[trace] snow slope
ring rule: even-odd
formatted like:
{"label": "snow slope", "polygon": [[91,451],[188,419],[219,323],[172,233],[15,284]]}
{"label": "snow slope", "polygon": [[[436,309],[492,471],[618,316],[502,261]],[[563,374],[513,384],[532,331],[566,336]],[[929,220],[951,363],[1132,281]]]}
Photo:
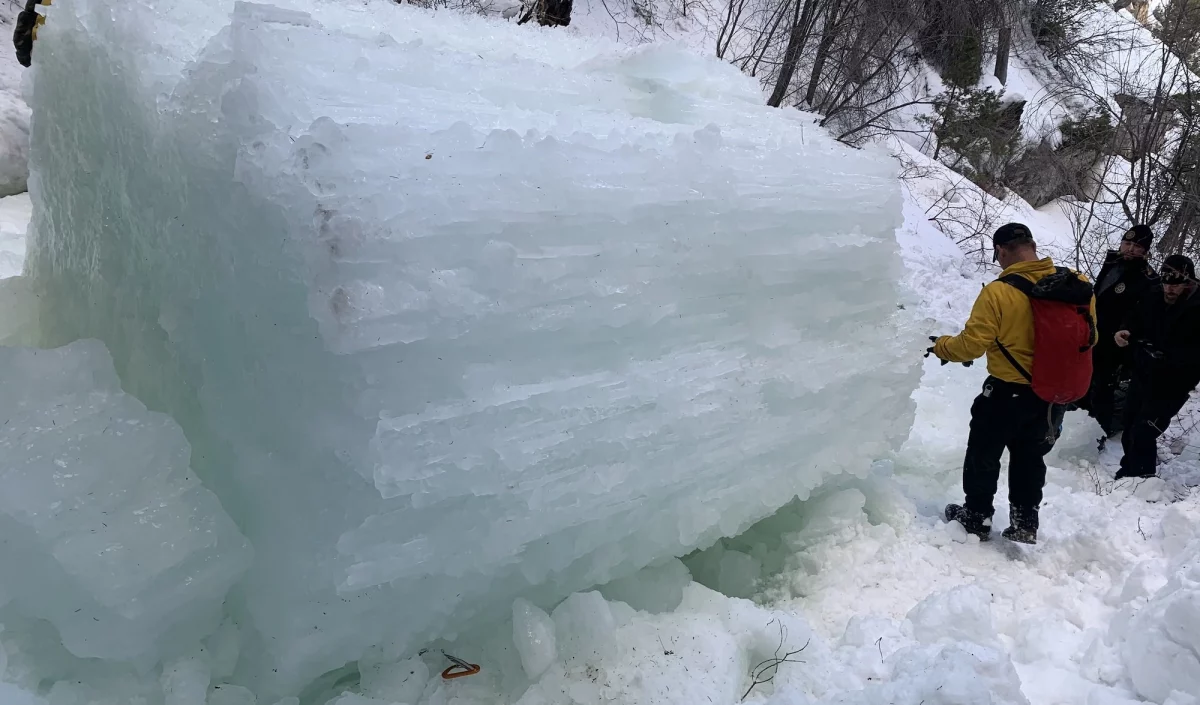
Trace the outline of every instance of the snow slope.
{"label": "snow slope", "polygon": [[5,38],[0,50],[0,197],[25,192],[28,175],[29,131],[30,110],[22,96],[21,89],[23,69],[16,60],[10,38],[12,34],[14,18],[24,5],[11,1],[0,3],[0,34]]}
{"label": "snow slope", "polygon": [[[1113,449],[1098,457],[1089,442],[1098,429],[1080,412],[1068,417],[1066,432],[1052,456],[1039,545],[1031,550],[1001,541],[982,545],[956,532],[936,516],[942,500],[959,498],[957,480],[972,398],[985,372],[929,362],[918,398],[918,418],[898,474],[917,510],[907,526],[871,525],[857,516],[835,537],[809,550],[775,594],[781,603],[812,616],[815,631],[835,640],[870,615],[883,618],[876,635],[894,645],[905,638],[882,627],[888,625],[903,633],[905,615],[925,596],[963,590],[968,584],[985,588],[966,601],[985,602],[996,634],[980,634],[979,624],[945,628],[965,636],[995,638],[1016,666],[1023,691],[1032,703],[1119,703],[1166,697],[1161,683],[1150,691],[1130,683],[1130,673],[1139,673],[1154,656],[1128,648],[1126,621],[1166,579],[1200,518],[1200,503],[1188,489],[1173,484],[1195,467],[1179,460],[1161,471],[1167,480],[1111,482],[1119,454]],[[942,235],[921,218],[920,207],[910,199],[904,230],[914,284],[927,293],[924,303],[938,325],[935,333],[956,332],[953,322],[964,320],[982,279],[954,263],[957,258]],[[944,479],[953,482],[942,497],[927,494]],[[1002,490],[996,526],[1007,525]]]}

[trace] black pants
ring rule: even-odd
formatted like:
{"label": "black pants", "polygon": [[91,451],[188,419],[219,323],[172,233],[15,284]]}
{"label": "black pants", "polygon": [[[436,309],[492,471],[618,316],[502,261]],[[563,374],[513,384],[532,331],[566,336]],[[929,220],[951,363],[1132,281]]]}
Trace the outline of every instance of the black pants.
{"label": "black pants", "polygon": [[1005,382],[989,376],[985,381],[982,393],[974,400],[963,475],[967,508],[988,517],[994,514],[993,502],[997,489],[1003,451],[1007,448],[1010,454],[1009,471],[1009,500],[1012,505],[1033,510],[1041,504],[1046,475],[1044,456],[1052,447],[1050,405],[1036,396],[1029,385]]}
{"label": "black pants", "polygon": [[1127,355],[1112,343],[1106,344],[1102,341],[1093,351],[1093,374],[1089,391],[1083,402],[1077,404],[1088,411],[1090,416],[1096,419],[1107,436],[1111,436],[1122,431],[1123,419],[1116,409],[1116,395],[1119,384],[1128,376]]}
{"label": "black pants", "polygon": [[1130,385],[1124,414],[1125,430],[1122,440],[1123,454],[1120,464],[1121,470],[1134,475],[1155,475],[1157,463],[1157,441],[1186,402],[1189,392],[1171,389],[1158,389],[1147,380],[1135,377]]}

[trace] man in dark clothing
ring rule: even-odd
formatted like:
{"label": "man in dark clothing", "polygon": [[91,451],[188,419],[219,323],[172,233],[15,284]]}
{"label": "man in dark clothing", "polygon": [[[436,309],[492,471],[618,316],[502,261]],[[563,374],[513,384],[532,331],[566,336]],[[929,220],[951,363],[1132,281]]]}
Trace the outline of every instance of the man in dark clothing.
{"label": "man in dark clothing", "polygon": [[1116,477],[1151,477],[1156,474],[1157,441],[1200,381],[1200,296],[1196,296],[1197,283],[1194,263],[1185,255],[1171,255],[1165,260],[1160,272],[1161,284],[1146,295],[1114,338],[1115,345],[1133,350],[1133,374],[1124,416],[1125,431],[1122,441],[1124,454]]}
{"label": "man in dark clothing", "polygon": [[1099,423],[1107,439],[1120,433],[1123,427],[1122,416],[1117,407],[1116,400],[1118,389],[1129,380],[1132,373],[1132,358],[1130,349],[1116,346],[1114,337],[1146,292],[1157,283],[1157,275],[1147,261],[1146,256],[1153,240],[1153,233],[1147,225],[1136,225],[1123,235],[1119,250],[1108,252],[1105,262],[1096,280],[1097,326],[1100,340],[1093,350],[1093,375],[1089,394],[1077,404]]}
{"label": "man in dark clothing", "polygon": [[39,15],[34,8],[43,0],[27,0],[24,8],[18,15],[16,19],[13,37],[13,41],[18,63],[28,68],[31,64],[31,57],[36,27]]}

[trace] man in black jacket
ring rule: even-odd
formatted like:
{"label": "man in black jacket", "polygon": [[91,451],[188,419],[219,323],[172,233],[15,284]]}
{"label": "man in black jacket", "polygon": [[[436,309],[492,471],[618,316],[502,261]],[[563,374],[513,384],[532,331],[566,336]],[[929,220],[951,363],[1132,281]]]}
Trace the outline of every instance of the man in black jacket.
{"label": "man in black jacket", "polygon": [[1153,240],[1153,233],[1147,225],[1136,225],[1124,234],[1119,249],[1108,253],[1096,281],[1095,289],[1099,342],[1093,350],[1093,376],[1088,395],[1077,404],[1099,423],[1107,439],[1120,433],[1123,427],[1123,420],[1116,403],[1118,388],[1132,376],[1132,358],[1130,349],[1117,346],[1114,336],[1145,294],[1157,283],[1158,277],[1145,258]]}
{"label": "man in black jacket", "polygon": [[1124,453],[1117,477],[1153,477],[1156,473],[1157,441],[1200,381],[1200,297],[1195,294],[1197,287],[1195,264],[1184,255],[1172,255],[1166,258],[1160,271],[1161,285],[1150,291],[1132,313],[1127,323],[1113,338],[1117,346],[1133,350],[1133,373],[1124,415],[1125,431],[1122,441]]}
{"label": "man in black jacket", "polygon": [[16,19],[13,37],[13,41],[18,62],[25,67],[30,67],[35,29],[39,15],[34,8],[43,0],[27,0],[24,9],[18,15]]}

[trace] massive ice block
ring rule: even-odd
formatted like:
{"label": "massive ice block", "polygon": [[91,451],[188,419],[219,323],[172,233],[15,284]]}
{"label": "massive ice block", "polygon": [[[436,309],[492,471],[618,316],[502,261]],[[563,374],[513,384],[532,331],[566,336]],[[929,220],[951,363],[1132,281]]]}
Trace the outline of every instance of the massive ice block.
{"label": "massive ice block", "polygon": [[77,656],[129,660],[151,666],[173,649],[186,648],[218,626],[225,593],[250,564],[250,548],[212,493],[203,488],[189,468],[189,449],[181,429],[169,417],[152,412],[120,390],[110,357],[99,341],[85,340],[52,350],[0,346],[0,566],[0,602],[26,616],[48,620],[57,628],[65,646]]}
{"label": "massive ice block", "polygon": [[356,658],[372,643],[407,653],[482,618],[506,618],[518,594],[541,604],[737,532],[840,471],[863,472],[908,432],[918,371],[913,336],[896,328],[900,195],[887,158],[838,146],[802,113],[767,109],[753,82],[729,66],[670,47],[628,50],[549,32],[372,0],[364,3],[288,2],[285,7],[203,0],[55,0],[38,40],[33,96],[32,191],[36,204],[27,271],[41,306],[40,327],[46,345],[92,335],[107,342],[128,391],[179,420],[193,446],[195,468],[255,547],[255,563],[236,593],[246,644],[238,677],[261,692],[291,693],[312,675]]}

